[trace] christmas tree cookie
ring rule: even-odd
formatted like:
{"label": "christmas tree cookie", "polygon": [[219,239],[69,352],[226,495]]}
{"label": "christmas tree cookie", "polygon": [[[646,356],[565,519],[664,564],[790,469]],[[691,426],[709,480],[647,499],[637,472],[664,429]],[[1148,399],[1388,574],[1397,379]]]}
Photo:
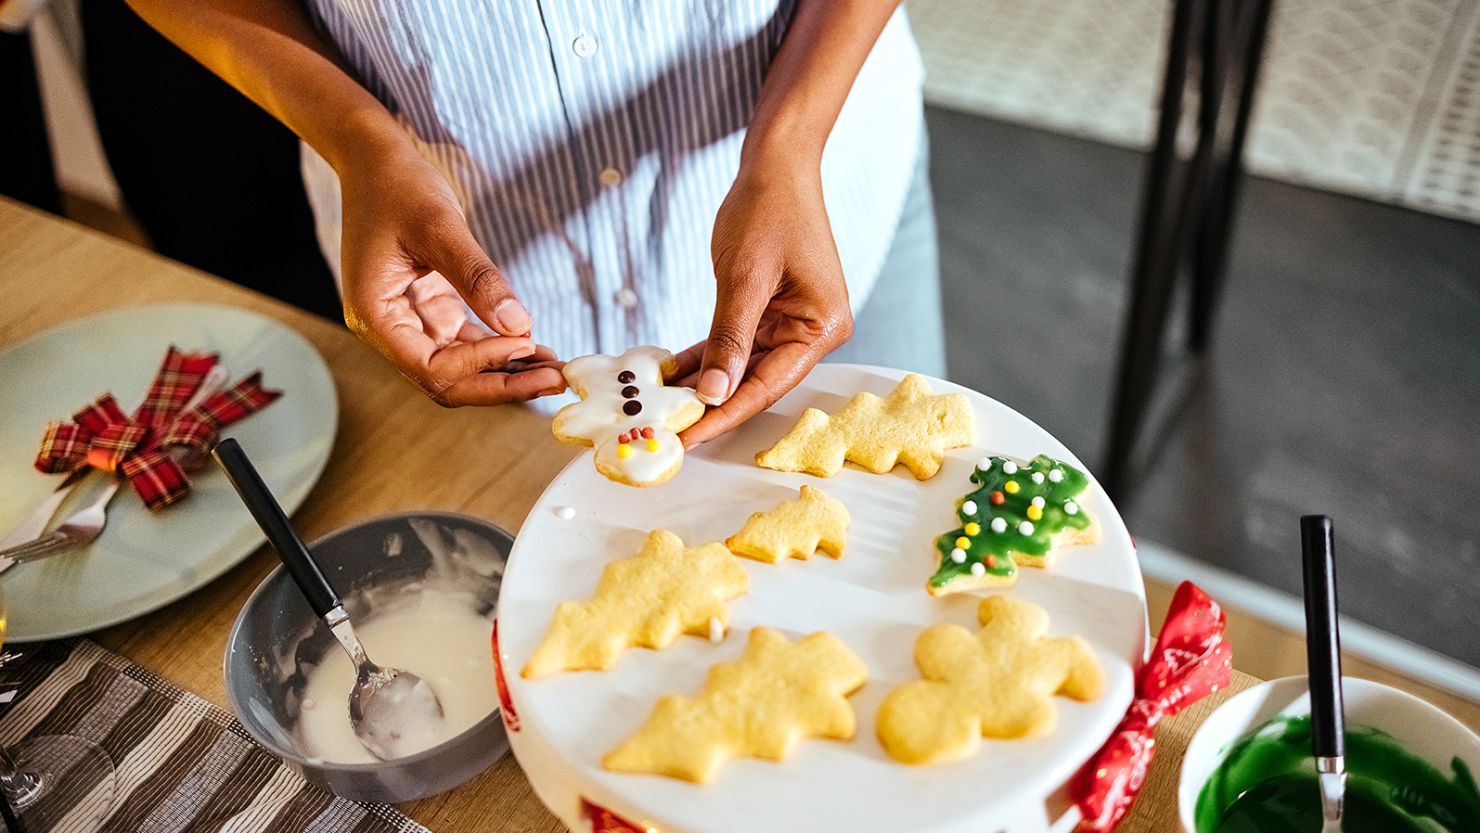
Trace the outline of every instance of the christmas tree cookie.
{"label": "christmas tree cookie", "polygon": [[799,499],[785,502],[770,511],[753,513],[742,529],[726,540],[726,546],[735,554],[774,564],[791,557],[806,561],[814,552],[820,551],[835,559],[842,557],[850,516],[843,503],[808,485],[801,485]]}
{"label": "christmas tree cookie", "polygon": [[918,480],[925,480],[937,474],[947,449],[967,446],[974,442],[973,410],[967,397],[958,393],[934,395],[928,382],[920,375],[909,374],[883,399],[869,392],[856,393],[842,410],[831,416],[817,408],[808,408],[790,432],[772,447],[756,455],[757,465],[779,471],[802,472],[822,477],[833,477],[848,460],[875,474],[889,473],[897,464],[904,464]]}
{"label": "christmas tree cookie", "polygon": [[659,774],[700,783],[711,781],[725,761],[737,757],[752,757],[784,761],[804,738],[815,737],[849,740],[855,733],[855,714],[846,697],[863,685],[868,668],[840,639],[826,632],[815,632],[793,643],[778,631],[762,627],[753,629],[744,654],[738,661],[718,664],[709,669],[703,691],[696,697],[668,696],[661,699],[639,730],[602,759],[607,770]]}
{"label": "christmas tree cookie", "polygon": [[977,611],[981,629],[975,634],[956,624],[937,625],[924,630],[915,643],[915,660],[923,679],[897,686],[882,701],[876,720],[877,734],[886,751],[897,760],[912,764],[940,763],[965,758],[976,752],[982,737],[1009,739],[1041,735],[1053,730],[1057,716],[1053,696],[1060,695],[1084,702],[1099,698],[1104,686],[1102,667],[1087,643],[1079,637],[1047,637],[1049,616],[1042,608],[1007,596],[995,595],[983,599]]}
{"label": "christmas tree cookie", "polygon": [[939,567],[926,584],[932,596],[978,588],[1008,586],[1016,581],[1018,566],[1046,567],[1058,546],[1094,543],[1096,532],[1093,519],[1079,504],[1090,483],[1087,475],[1075,467],[1040,454],[1029,463],[1023,465],[1000,455],[981,459],[970,479],[980,487],[966,496],[956,507],[961,526],[936,538]]}
{"label": "christmas tree cookie", "polygon": [[721,637],[728,620],[727,601],[748,591],[748,573],[722,544],[714,542],[688,549],[677,535],[664,530],[653,530],[637,555],[608,564],[602,573],[594,597],[584,601],[565,601],[558,605],[550,629],[521,672],[524,678],[534,678],[569,670],[602,670],[612,667],[629,646],[664,649],[684,633],[711,638]]}

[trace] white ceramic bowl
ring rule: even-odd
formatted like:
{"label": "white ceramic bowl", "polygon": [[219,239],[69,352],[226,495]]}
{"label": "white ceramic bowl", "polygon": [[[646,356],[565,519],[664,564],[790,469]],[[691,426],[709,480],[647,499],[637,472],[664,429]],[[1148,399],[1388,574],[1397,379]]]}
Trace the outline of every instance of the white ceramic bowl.
{"label": "white ceramic bowl", "polygon": [[[1412,754],[1443,772],[1448,771],[1452,760],[1457,757],[1475,770],[1480,770],[1480,737],[1442,710],[1406,692],[1368,680],[1343,677],[1346,722],[1348,727],[1369,726],[1387,733]],[[1183,833],[1197,833],[1194,822],[1197,799],[1206,781],[1235,742],[1277,716],[1310,714],[1307,676],[1295,676],[1268,681],[1240,693],[1219,707],[1200,727],[1189,744],[1181,769],[1178,794],[1179,812]]]}

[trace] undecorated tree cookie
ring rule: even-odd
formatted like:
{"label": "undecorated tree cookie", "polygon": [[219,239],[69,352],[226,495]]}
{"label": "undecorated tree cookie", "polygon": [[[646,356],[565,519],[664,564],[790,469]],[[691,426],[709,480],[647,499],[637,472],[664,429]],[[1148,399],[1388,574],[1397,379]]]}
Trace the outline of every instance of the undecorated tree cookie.
{"label": "undecorated tree cookie", "polygon": [[637,555],[610,563],[604,568],[593,597],[584,601],[565,601],[558,605],[550,629],[521,672],[524,678],[534,678],[569,670],[602,670],[612,667],[629,646],[664,649],[684,633],[710,638],[721,637],[728,622],[727,601],[746,593],[750,585],[747,572],[722,543],[713,542],[689,549],[672,531],[653,530]]}
{"label": "undecorated tree cookie", "polygon": [[889,472],[898,464],[904,464],[918,480],[927,480],[938,472],[947,449],[972,445],[975,437],[972,408],[967,397],[959,393],[934,395],[928,382],[921,375],[909,374],[884,399],[866,391],[854,395],[843,409],[833,416],[815,408],[807,408],[791,431],[772,447],[756,455],[758,465],[779,471],[802,472],[822,477],[833,477],[848,460],[877,475]]}
{"label": "undecorated tree cookie", "polygon": [[843,503],[808,485],[801,485],[799,499],[784,502],[772,510],[752,514],[742,529],[726,540],[726,545],[733,553],[768,563],[775,564],[789,557],[805,560],[818,550],[836,559],[842,557],[850,517]]}
{"label": "undecorated tree cookie", "polygon": [[1081,701],[1097,700],[1104,687],[1102,668],[1086,641],[1078,637],[1046,637],[1050,618],[1043,609],[1024,601],[996,594],[982,600],[977,613],[982,628],[975,634],[956,624],[942,624],[925,629],[915,643],[915,661],[924,679],[903,684],[889,693],[880,706],[876,726],[879,739],[891,757],[909,764],[925,764],[960,760],[975,753],[982,737],[1009,739],[1047,734],[1056,724],[1055,694]]}
{"label": "undecorated tree cookie", "polygon": [[793,643],[777,630],[762,627],[753,629],[744,654],[738,661],[718,664],[709,669],[703,691],[695,697],[669,696],[660,699],[648,719],[635,733],[602,759],[604,768],[615,771],[659,774],[700,783],[712,781],[725,761],[739,757],[754,757],[783,762],[803,739],[813,737],[847,740],[855,734],[855,712],[846,697],[865,683],[868,668],[834,634],[815,632]]}

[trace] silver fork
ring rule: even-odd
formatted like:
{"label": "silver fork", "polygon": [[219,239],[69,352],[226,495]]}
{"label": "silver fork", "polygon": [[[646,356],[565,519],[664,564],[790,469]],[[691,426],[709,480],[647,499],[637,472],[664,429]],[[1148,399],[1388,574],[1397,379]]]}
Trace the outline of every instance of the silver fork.
{"label": "silver fork", "polygon": [[14,564],[37,560],[57,551],[86,545],[100,536],[106,524],[106,508],[121,487],[122,479],[115,476],[100,492],[91,504],[69,516],[62,524],[50,533],[31,542],[0,551],[0,573]]}

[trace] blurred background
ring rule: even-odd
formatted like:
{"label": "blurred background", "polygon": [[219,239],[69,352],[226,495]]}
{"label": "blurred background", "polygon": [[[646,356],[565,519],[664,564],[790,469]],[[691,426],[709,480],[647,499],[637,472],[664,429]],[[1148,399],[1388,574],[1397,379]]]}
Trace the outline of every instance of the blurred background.
{"label": "blurred background", "polygon": [[[1138,540],[1147,578],[1165,585],[1189,577],[1268,630],[1235,637],[1242,669],[1265,677],[1302,670],[1299,549],[1294,518],[1302,512],[1327,512],[1337,519],[1346,638],[1358,676],[1400,675],[1437,702],[1480,701],[1480,317],[1480,4],[1477,0],[1286,0],[1270,3],[1214,4],[1216,20],[1177,20],[1173,3],[1153,0],[907,0],[927,68],[932,177],[940,234],[950,377],[1027,413],[1077,452],[1110,487]],[[340,309],[313,237],[293,136],[146,28],[117,0],[56,0],[21,33],[0,35],[0,101],[7,102],[0,192],[334,318]],[[7,0],[5,14],[19,19],[33,2]],[[1171,91],[1181,117],[1158,121]]]}

